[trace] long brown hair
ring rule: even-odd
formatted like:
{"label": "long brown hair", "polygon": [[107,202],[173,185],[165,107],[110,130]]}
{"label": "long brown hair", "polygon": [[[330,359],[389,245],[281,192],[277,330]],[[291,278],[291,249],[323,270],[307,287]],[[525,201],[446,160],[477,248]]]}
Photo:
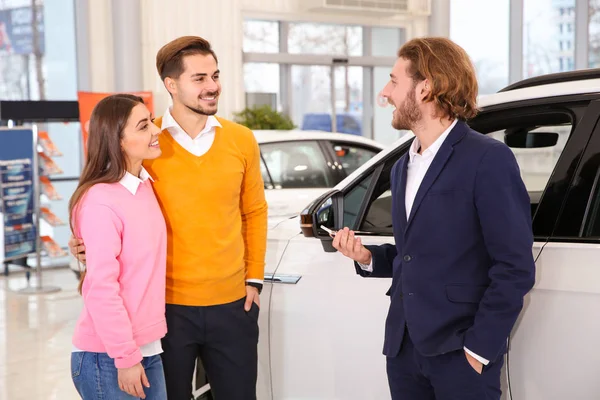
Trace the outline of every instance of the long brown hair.
{"label": "long brown hair", "polygon": [[478,84],[475,69],[468,55],[465,50],[447,38],[430,37],[413,39],[402,46],[398,53],[398,57],[411,61],[408,74],[412,76],[415,83],[428,78],[432,86],[431,92],[424,101],[433,101],[444,117],[468,120],[474,117],[478,111],[476,103],[478,92]]}
{"label": "long brown hair", "polygon": [[[123,136],[123,131],[134,107],[144,102],[142,98],[128,94],[115,94],[102,99],[94,108],[90,119],[86,161],[77,187],[69,202],[69,218],[71,230],[74,234],[76,207],[85,194],[92,186],[102,183],[112,183],[119,182],[126,172],[127,166],[126,158],[121,146],[121,140]],[[78,290],[80,294],[86,271],[80,269],[81,275]]]}

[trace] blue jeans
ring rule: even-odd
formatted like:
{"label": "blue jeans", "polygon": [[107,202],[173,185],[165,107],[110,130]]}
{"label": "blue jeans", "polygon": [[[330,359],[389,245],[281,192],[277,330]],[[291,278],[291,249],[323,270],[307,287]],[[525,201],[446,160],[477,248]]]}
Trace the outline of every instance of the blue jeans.
{"label": "blue jeans", "polygon": [[[118,371],[114,364],[114,360],[105,353],[81,352],[73,352],[71,356],[71,370],[73,382],[79,394],[83,400],[133,400],[138,398],[130,395],[120,390],[118,383]],[[147,400],[166,400],[167,398],[165,381],[162,362],[160,354],[150,357],[145,357],[142,362],[147,377],[150,384],[150,388],[142,387]]]}

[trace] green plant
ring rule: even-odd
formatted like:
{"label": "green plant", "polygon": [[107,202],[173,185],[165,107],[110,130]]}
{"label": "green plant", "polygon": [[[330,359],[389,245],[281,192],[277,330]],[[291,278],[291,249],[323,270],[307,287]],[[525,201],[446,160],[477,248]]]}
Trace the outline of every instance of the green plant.
{"label": "green plant", "polygon": [[293,122],[288,116],[277,111],[267,105],[263,105],[250,108],[246,108],[240,112],[234,114],[236,122],[253,130],[290,130],[296,128]]}

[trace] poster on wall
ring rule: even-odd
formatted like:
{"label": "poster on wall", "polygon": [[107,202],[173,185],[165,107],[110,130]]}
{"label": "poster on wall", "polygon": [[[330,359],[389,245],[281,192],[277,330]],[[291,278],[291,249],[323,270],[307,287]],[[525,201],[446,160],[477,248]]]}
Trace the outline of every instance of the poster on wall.
{"label": "poster on wall", "polygon": [[[19,54],[35,54],[34,43],[34,33],[32,21],[33,11],[31,7],[18,7],[20,8],[5,9],[0,11],[0,53]],[[45,40],[43,14],[43,6],[38,6],[36,15],[40,54],[44,54]]]}
{"label": "poster on wall", "polygon": [[13,129],[0,129],[0,213],[2,217],[1,241],[3,245],[0,251],[0,260],[14,259],[36,251],[36,232],[33,218],[34,206],[34,180],[33,165],[34,161],[33,138],[33,130],[28,128],[17,128]]}
{"label": "poster on wall", "polygon": [[[108,96],[117,93],[95,92],[78,92],[78,98],[79,116],[83,138],[84,152],[85,156],[87,153],[87,140],[89,132],[89,123],[93,109],[99,101]],[[154,113],[153,98],[152,92],[149,92],[129,92],[132,94],[141,97],[151,113]]]}

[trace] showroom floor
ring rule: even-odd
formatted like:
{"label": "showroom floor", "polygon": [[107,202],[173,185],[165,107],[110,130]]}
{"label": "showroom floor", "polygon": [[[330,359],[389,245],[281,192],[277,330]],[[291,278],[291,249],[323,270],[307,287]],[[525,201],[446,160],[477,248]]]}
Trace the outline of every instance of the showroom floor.
{"label": "showroom floor", "polygon": [[8,277],[0,276],[0,400],[21,400],[28,399],[51,400],[70,400],[79,399],[70,377],[70,361],[71,337],[81,306],[81,299],[77,292],[77,281],[73,273],[68,269],[44,270],[43,281],[44,285],[59,286],[62,290],[56,294],[38,295],[27,295],[17,292],[21,288],[27,287],[24,273],[11,273]]}

